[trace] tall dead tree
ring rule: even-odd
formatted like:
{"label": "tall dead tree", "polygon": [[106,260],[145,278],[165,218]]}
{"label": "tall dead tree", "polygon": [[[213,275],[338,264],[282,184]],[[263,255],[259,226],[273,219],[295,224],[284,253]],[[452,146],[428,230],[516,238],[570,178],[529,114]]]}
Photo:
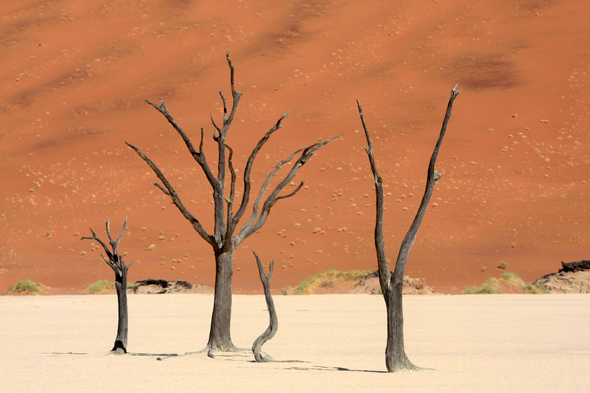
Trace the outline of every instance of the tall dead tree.
{"label": "tall dead tree", "polygon": [[271,362],[275,360],[271,356],[266,354],[262,355],[261,352],[261,348],[263,344],[274,337],[278,329],[278,319],[275,308],[270,289],[270,284],[274,266],[274,260],[269,263],[269,274],[265,274],[264,268],[256,252],[253,251],[256,260],[261,281],[263,286],[265,298],[269,314],[269,326],[253,343],[252,349],[256,362]]}
{"label": "tall dead tree", "polygon": [[440,133],[430,160],[427,175],[426,188],[415,218],[401,245],[393,274],[391,274],[385,254],[383,235],[383,190],[382,179],[378,172],[375,162],[371,141],[365,122],[361,105],[357,99],[358,108],[368,145],[365,149],[367,153],[375,182],[376,202],[376,223],[374,235],[377,255],[380,285],[386,305],[387,315],[387,344],[385,353],[387,372],[399,372],[416,370],[420,369],[409,360],[405,352],[403,330],[403,309],[402,304],[404,272],[410,250],[413,244],[435,187],[435,183],[442,176],[434,169],[439,150],[442,143],[451,114],[452,106],[455,99],[460,92],[456,90],[457,84],[452,90]]}
{"label": "tall dead tree", "polygon": [[[217,145],[217,175],[210,167],[203,151],[203,129],[201,128],[200,144],[197,150],[187,135],[169,113],[162,98],[159,105],[146,101],[164,116],[183,140],[189,152],[203,171],[212,189],[214,204],[214,230],[211,235],[186,207],[173,187],[158,167],[136,147],[126,142],[147,164],[163,184],[155,183],[158,188],[169,197],[182,214],[191,224],[196,231],[214,250],[216,269],[214,302],[209,339],[206,348],[210,354],[214,351],[231,351],[236,350],[230,336],[232,298],[232,281],[234,252],[243,240],[257,231],[265,224],[271,209],[278,201],[295,195],[303,185],[302,181],[291,193],[279,195],[295,176],[298,170],[322,147],[336,138],[307,146],[296,151],[276,165],[264,181],[252,206],[252,212],[246,223],[238,231],[238,225],[250,201],[251,185],[250,177],[253,163],[258,153],[274,132],[281,128],[281,123],[289,112],[285,113],[276,123],[260,140],[249,155],[243,174],[243,192],[239,207],[235,213],[236,175],[233,164],[233,151],[226,142],[227,134],[236,112],[242,93],[235,90],[234,77],[234,67],[227,53],[226,59],[230,69],[230,82],[233,102],[228,116],[228,106],[223,93],[219,91],[224,108],[222,125],[218,126],[211,114],[211,119],[214,130],[213,138]],[[265,193],[273,177],[282,166],[296,158],[285,178],[277,184],[265,199]],[[229,192],[226,191],[227,173],[229,169]]]}
{"label": "tall dead tree", "polygon": [[81,240],[85,239],[96,240],[104,249],[108,259],[106,259],[102,253],[101,256],[106,263],[112,268],[115,274],[115,281],[118,303],[118,323],[117,334],[114,345],[111,351],[119,353],[127,353],[128,325],[128,316],[127,289],[127,273],[131,264],[125,265],[123,259],[118,252],[118,246],[127,227],[127,218],[120,235],[116,241],[111,237],[110,230],[110,219],[106,223],[106,230],[109,240],[111,249],[100,239],[96,235],[92,228],[89,228],[93,237],[82,237]]}

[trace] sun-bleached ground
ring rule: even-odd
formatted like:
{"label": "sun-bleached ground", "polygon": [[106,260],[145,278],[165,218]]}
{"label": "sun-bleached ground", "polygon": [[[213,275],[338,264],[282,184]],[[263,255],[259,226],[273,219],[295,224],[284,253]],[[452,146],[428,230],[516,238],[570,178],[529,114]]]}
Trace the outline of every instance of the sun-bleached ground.
{"label": "sun-bleached ground", "polygon": [[[587,366],[590,349],[590,296],[580,295],[404,296],[406,351],[415,364],[436,370],[399,374],[384,373],[385,314],[382,296],[361,295],[275,296],[279,318],[279,332],[262,348],[277,360],[300,360],[305,362],[255,364],[252,356],[209,359],[203,354],[167,358],[158,362],[156,354],[180,354],[201,349],[207,340],[212,295],[137,295],[129,297],[130,313],[129,351],[135,353],[146,353],[154,356],[107,355],[114,339],[116,327],[116,297],[112,295],[94,296],[0,297],[0,340],[2,351],[0,359],[0,391],[11,392],[158,392],[162,391],[286,392],[587,392],[590,382]],[[233,339],[237,345],[247,348],[268,325],[263,296],[234,296]]]}

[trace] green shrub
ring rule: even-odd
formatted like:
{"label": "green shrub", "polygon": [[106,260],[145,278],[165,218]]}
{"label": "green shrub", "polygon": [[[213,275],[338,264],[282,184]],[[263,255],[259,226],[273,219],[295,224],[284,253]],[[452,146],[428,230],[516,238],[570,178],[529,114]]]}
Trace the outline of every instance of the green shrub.
{"label": "green shrub", "polygon": [[362,277],[366,276],[372,273],[372,271],[370,270],[355,270],[353,271],[343,271],[337,272],[337,278],[341,278],[346,281],[350,281],[357,280]]}
{"label": "green shrub", "polygon": [[8,292],[27,294],[32,294],[36,293],[40,295],[41,291],[39,287],[42,283],[36,283],[28,279],[23,281],[18,281],[18,282],[14,288],[8,290],[10,291]]}
{"label": "green shrub", "polygon": [[88,286],[87,291],[86,289],[86,294],[97,294],[107,292],[111,292],[116,289],[115,288],[115,284],[114,282],[110,282],[106,280],[100,280]]}
{"label": "green shrub", "polygon": [[504,261],[500,261],[500,262],[497,267],[500,269],[507,269],[509,267],[508,263]]}
{"label": "green shrub", "polygon": [[513,287],[522,287],[526,284],[524,282],[517,273],[509,272],[504,272],[500,277],[500,283],[506,286]]}
{"label": "green shrub", "polygon": [[511,279],[518,278],[520,278],[518,274],[513,272],[505,272],[500,276],[500,280],[501,279],[508,281]]}
{"label": "green shrub", "polygon": [[484,284],[483,286],[479,287],[470,287],[463,291],[463,294],[501,294],[505,292],[500,291],[493,286],[489,284]]}
{"label": "green shrub", "polygon": [[295,294],[299,295],[306,294],[307,294],[309,290],[309,286],[313,284],[314,282],[320,278],[323,272],[321,272],[307,278],[298,285],[295,289]]}
{"label": "green shrub", "polygon": [[325,288],[330,288],[335,287],[335,282],[333,281],[321,281],[319,285],[320,287]]}
{"label": "green shrub", "polygon": [[523,289],[525,293],[534,294],[550,294],[550,291],[542,285],[527,283],[523,286]]}
{"label": "green shrub", "polygon": [[501,294],[505,292],[503,292],[497,289],[497,287],[499,284],[499,280],[493,277],[489,277],[485,284],[479,287],[470,287],[463,291],[463,294]]}
{"label": "green shrub", "polygon": [[331,269],[332,270],[323,271],[307,278],[298,285],[295,289],[295,294],[299,295],[308,294],[311,286],[318,280],[322,280],[319,285],[322,287],[334,287],[335,283],[334,280],[339,279],[346,281],[354,281],[373,272],[369,270],[365,271],[358,270],[352,271],[338,271]]}

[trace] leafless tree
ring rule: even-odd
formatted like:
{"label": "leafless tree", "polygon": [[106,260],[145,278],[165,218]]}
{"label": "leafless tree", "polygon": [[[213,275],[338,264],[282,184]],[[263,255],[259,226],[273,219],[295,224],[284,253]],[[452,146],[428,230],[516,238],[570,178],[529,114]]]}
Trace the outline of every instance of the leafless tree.
{"label": "leafless tree", "polygon": [[374,237],[377,254],[380,286],[385,300],[387,312],[387,328],[386,365],[388,372],[399,372],[416,370],[420,369],[409,360],[405,352],[403,330],[403,310],[402,306],[403,286],[403,278],[408,256],[432,195],[436,182],[442,176],[434,169],[439,150],[442,143],[451,114],[452,106],[455,99],[460,92],[456,90],[457,84],[452,90],[440,133],[429,163],[425,192],[414,220],[401,245],[393,274],[391,274],[385,254],[383,235],[383,190],[382,179],[378,172],[375,162],[371,141],[365,122],[361,105],[357,99],[358,108],[368,146],[365,147],[375,181],[376,203],[376,223]]}
{"label": "leafless tree", "polygon": [[278,329],[278,320],[274,304],[270,290],[270,283],[272,276],[274,265],[274,261],[270,262],[268,275],[266,274],[263,266],[256,252],[253,251],[256,260],[261,281],[263,286],[267,307],[269,314],[269,325],[265,332],[258,337],[254,342],[252,348],[253,353],[257,362],[271,362],[275,360],[267,354],[261,355],[261,348],[263,344],[274,337]]}
{"label": "leafless tree", "polygon": [[[202,127],[199,146],[197,150],[186,134],[169,113],[162,98],[159,105],[146,101],[163,115],[182,138],[189,152],[203,171],[213,191],[214,209],[214,231],[211,235],[186,207],[173,187],[159,168],[136,147],[126,142],[147,164],[155,173],[163,185],[154,183],[160,190],[168,196],[201,237],[214,249],[216,268],[214,305],[212,315],[209,338],[206,349],[211,356],[213,351],[233,351],[237,349],[232,342],[230,332],[231,321],[233,260],[235,251],[243,240],[257,231],[265,224],[271,209],[278,201],[295,195],[303,185],[302,181],[291,193],[279,195],[295,176],[298,170],[322,147],[336,138],[310,145],[296,151],[276,165],[264,181],[253,204],[252,213],[246,223],[238,231],[238,225],[250,201],[251,187],[250,177],[253,163],[258,153],[273,133],[282,127],[281,123],[290,112],[286,112],[255,146],[246,163],[243,176],[243,192],[239,207],[235,213],[236,175],[233,164],[233,151],[226,142],[227,133],[234,118],[242,93],[235,90],[234,77],[234,67],[227,53],[226,59],[230,69],[230,82],[233,102],[228,115],[228,106],[223,93],[219,91],[223,104],[223,122],[219,127],[211,115],[211,120],[215,130],[213,137],[218,146],[217,174],[215,175],[209,165],[203,151],[203,131]],[[265,193],[272,179],[282,166],[296,158],[290,170],[265,199]],[[229,192],[226,191],[226,176],[229,169]]]}
{"label": "leafless tree", "polygon": [[128,318],[127,287],[127,273],[131,264],[125,265],[123,259],[118,252],[118,246],[127,227],[127,218],[120,235],[116,241],[111,237],[110,230],[110,219],[106,223],[106,230],[109,240],[111,249],[99,238],[91,228],[92,237],[82,237],[81,240],[85,239],[96,240],[103,248],[108,258],[107,260],[102,253],[101,256],[106,263],[112,268],[115,273],[115,281],[118,303],[118,323],[117,334],[114,346],[111,351],[121,353],[127,353],[128,325]]}

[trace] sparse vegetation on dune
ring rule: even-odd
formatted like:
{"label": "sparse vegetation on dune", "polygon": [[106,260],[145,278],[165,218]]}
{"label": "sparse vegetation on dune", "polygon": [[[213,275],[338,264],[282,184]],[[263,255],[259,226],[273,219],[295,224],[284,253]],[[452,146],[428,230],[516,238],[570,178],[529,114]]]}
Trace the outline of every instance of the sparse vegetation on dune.
{"label": "sparse vegetation on dune", "polygon": [[529,283],[527,283],[523,286],[523,290],[525,293],[534,294],[549,294],[551,293],[548,289],[541,285]]}
{"label": "sparse vegetation on dune", "polygon": [[373,272],[369,270],[339,271],[333,270],[323,271],[309,277],[300,283],[295,289],[295,294],[299,295],[312,294],[314,288],[318,286],[324,288],[328,288],[335,287],[338,281],[354,281]]}
{"label": "sparse vegetation on dune", "polygon": [[12,294],[31,295],[36,295],[42,293],[41,288],[42,284],[38,282],[37,283],[28,279],[26,280],[21,280],[14,286],[9,287],[5,294],[8,295]]}
{"label": "sparse vegetation on dune", "polygon": [[542,286],[524,282],[518,274],[513,272],[504,272],[499,279],[490,276],[487,281],[482,286],[476,287],[470,287],[464,290],[462,294],[502,294],[507,291],[513,293],[544,294],[550,293],[551,292]]}
{"label": "sparse vegetation on dune", "polygon": [[89,285],[85,292],[87,294],[96,294],[113,293],[116,289],[115,284],[116,283],[105,280],[100,280],[90,285]]}
{"label": "sparse vegetation on dune", "polygon": [[500,261],[500,262],[497,267],[497,268],[505,270],[506,269],[509,267],[508,263],[504,261]]}
{"label": "sparse vegetation on dune", "polygon": [[524,282],[517,273],[511,272],[505,272],[500,276],[499,283],[502,285],[510,287],[522,287],[526,284]]}
{"label": "sparse vegetation on dune", "polygon": [[497,289],[499,285],[499,280],[493,277],[489,277],[485,284],[479,287],[470,287],[463,291],[463,294],[498,294],[505,293]]}

